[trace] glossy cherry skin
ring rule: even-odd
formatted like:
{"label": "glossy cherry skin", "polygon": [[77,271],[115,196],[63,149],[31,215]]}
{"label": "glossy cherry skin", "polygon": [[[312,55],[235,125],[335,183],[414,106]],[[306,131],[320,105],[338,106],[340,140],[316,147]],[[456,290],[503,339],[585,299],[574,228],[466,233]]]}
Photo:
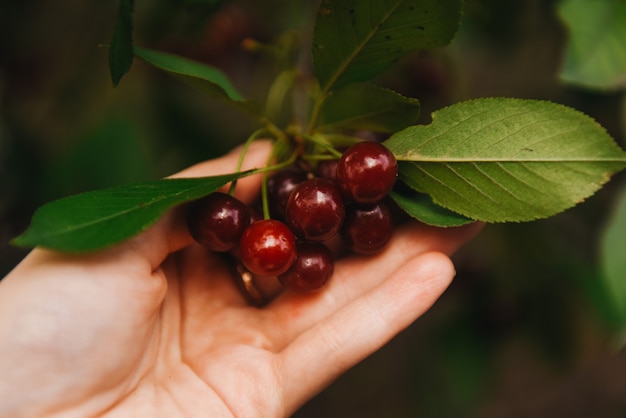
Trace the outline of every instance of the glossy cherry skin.
{"label": "glossy cherry skin", "polygon": [[396,159],[392,152],[382,144],[376,142],[364,141],[353,145],[344,152],[337,165],[336,172],[336,180],[343,194],[349,199],[358,203],[372,203],[381,200],[392,190],[398,175],[398,168]]}
{"label": "glossy cherry skin", "polygon": [[342,195],[336,183],[327,179],[313,178],[300,183],[293,191],[287,203],[285,211],[285,219],[287,224],[300,239],[318,242],[328,240],[338,232],[344,220],[345,212]]}
{"label": "glossy cherry skin", "polygon": [[285,288],[301,293],[308,293],[315,292],[324,287],[331,277],[334,271],[334,259],[329,249],[324,244],[316,243],[300,242],[297,247],[297,258],[290,268],[284,273],[278,276],[279,280]]}
{"label": "glossy cherry skin", "polygon": [[244,266],[251,272],[260,276],[277,276],[285,272],[292,264],[296,258],[296,240],[294,235],[288,227],[282,222],[275,220],[261,220],[249,225],[244,232],[239,243],[239,257]]}
{"label": "glossy cherry skin", "polygon": [[351,205],[346,212],[346,217],[341,232],[341,237],[346,244],[353,252],[361,254],[374,254],[383,250],[390,240],[393,234],[394,225],[391,216],[391,212],[385,201],[381,201],[371,204],[362,206],[358,205]]}
{"label": "glossy cherry skin", "polygon": [[189,231],[195,241],[214,251],[223,252],[233,249],[238,243],[244,231],[249,225],[250,216],[247,206],[233,196],[220,192],[215,192],[194,202],[190,205],[187,217],[187,223]]}
{"label": "glossy cherry skin", "polygon": [[267,188],[268,188],[269,205],[271,217],[275,219],[284,220],[285,216],[285,206],[292,192],[296,186],[307,179],[306,173],[294,168],[288,168],[272,175],[268,180]]}

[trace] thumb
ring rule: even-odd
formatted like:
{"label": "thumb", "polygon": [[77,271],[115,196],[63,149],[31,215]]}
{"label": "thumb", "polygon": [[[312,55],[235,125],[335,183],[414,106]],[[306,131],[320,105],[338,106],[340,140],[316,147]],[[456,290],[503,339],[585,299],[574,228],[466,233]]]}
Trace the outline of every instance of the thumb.
{"label": "thumb", "polygon": [[[210,176],[235,172],[237,163],[243,147],[239,146],[223,156],[216,159],[205,161],[192,166],[171,176],[171,178],[182,178]],[[265,166],[271,149],[271,141],[267,140],[255,140],[248,148],[241,169],[242,171]],[[257,174],[240,179],[237,183],[237,187],[234,195],[245,203],[250,203],[258,193],[260,187],[261,175]],[[223,189],[227,189],[226,185]]]}

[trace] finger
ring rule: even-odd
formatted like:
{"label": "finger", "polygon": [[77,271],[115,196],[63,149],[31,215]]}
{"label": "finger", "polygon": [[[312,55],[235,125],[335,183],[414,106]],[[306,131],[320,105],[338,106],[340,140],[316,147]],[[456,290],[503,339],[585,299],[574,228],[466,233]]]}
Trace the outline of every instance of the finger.
{"label": "finger", "polygon": [[450,255],[480,231],[481,225],[470,225],[460,228],[443,229],[431,227],[421,224],[413,223],[397,231],[388,248],[382,253],[375,256],[359,256],[337,261],[335,271],[328,285],[318,293],[302,295],[287,291],[280,295],[267,309],[274,319],[270,322],[279,325],[275,328],[275,340],[285,345],[298,335],[335,312],[342,307],[376,287],[398,268],[420,254],[436,251]]}
{"label": "finger", "polygon": [[[155,268],[164,260],[167,255],[190,244],[192,239],[187,230],[185,216],[185,206],[183,205],[170,210],[154,225],[146,231],[127,242],[125,249],[129,247],[139,252]],[[235,172],[241,150],[240,146],[222,157],[194,165],[170,177],[175,178],[211,176]],[[251,144],[242,165],[243,171],[264,166],[268,157],[271,146],[269,141],[258,140]],[[245,177],[238,181],[234,195],[245,203],[250,204],[260,189],[261,176],[257,174]]]}
{"label": "finger", "polygon": [[281,352],[278,358],[280,370],[282,370],[285,392],[283,398],[293,403],[289,406],[294,409],[325,387],[341,374],[381,347],[425,312],[445,290],[454,276],[454,268],[449,258],[441,253],[426,253],[409,261],[386,280],[363,295],[340,309],[333,315],[302,334]]}
{"label": "finger", "polygon": [[[216,159],[199,163],[171,176],[171,178],[181,178],[211,176],[214,175],[232,173],[236,171],[237,162],[242,151],[242,146],[236,148],[224,156]],[[241,169],[243,171],[255,168],[265,167],[271,146],[271,141],[261,140],[255,140],[248,148]],[[237,186],[234,196],[246,203],[251,203],[254,198],[258,195],[260,188],[261,175],[253,175],[242,178],[237,181]],[[227,191],[228,185],[220,188]]]}

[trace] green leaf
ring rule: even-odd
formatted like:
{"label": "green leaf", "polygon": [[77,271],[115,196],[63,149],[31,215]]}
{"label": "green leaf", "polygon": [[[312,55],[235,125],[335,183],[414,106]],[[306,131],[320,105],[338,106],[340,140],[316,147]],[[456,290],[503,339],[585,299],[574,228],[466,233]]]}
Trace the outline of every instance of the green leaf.
{"label": "green leaf", "polygon": [[570,37],[566,52],[565,63],[560,76],[564,81],[598,89],[612,89],[626,87],[626,2],[622,0],[607,0],[599,1],[577,0],[565,0],[560,3],[559,7],[560,15],[569,29]]}
{"label": "green leaf", "polygon": [[393,133],[416,123],[420,110],[419,100],[405,97],[391,90],[367,83],[355,83],[330,93],[323,105],[320,115],[320,129],[336,130],[341,129],[360,130]]}
{"label": "green leaf", "polygon": [[132,30],[133,30],[132,20],[134,0],[121,0],[119,6],[117,18],[109,49],[109,67],[113,85],[117,86],[123,76],[131,67],[134,55],[133,50]]}
{"label": "green leaf", "polygon": [[602,127],[589,117],[571,108],[545,101],[493,98],[459,103],[434,113],[431,125],[410,127],[394,135],[385,142],[399,161],[400,178],[412,188],[431,195],[435,203],[470,218],[487,222],[528,221],[554,215],[581,202],[600,188],[616,172],[626,167],[626,154],[613,140]]}
{"label": "green leaf", "polygon": [[429,195],[410,190],[395,190],[390,193],[390,197],[397,203],[399,207],[409,215],[418,220],[429,225],[439,227],[449,227],[465,225],[475,221],[439,206],[434,203]]}
{"label": "green leaf", "polygon": [[226,75],[218,69],[205,64],[184,58],[173,54],[137,47],[134,48],[135,55],[150,64],[162,70],[196,88],[200,89],[214,98],[224,100],[234,105],[240,109],[254,116],[260,116],[261,114],[259,105],[254,101],[244,99],[232,84]]}
{"label": "green leaf", "polygon": [[113,245],[131,237],[146,229],[159,219],[165,211],[178,204],[205,196],[215,191],[226,183],[252,173],[249,171],[211,177],[195,178],[165,179],[120,186],[74,195],[48,203],[37,210],[28,229],[11,242],[16,245],[27,247],[40,246],[60,251],[75,252],[92,251]]}
{"label": "green leaf", "polygon": [[461,0],[323,0],[319,8],[314,32],[312,49],[315,72],[320,82],[323,94],[352,82],[367,80],[378,74],[407,54],[417,50],[444,46],[451,41],[459,26],[461,11]]}
{"label": "green leaf", "polygon": [[622,332],[626,331],[626,193],[623,192],[616,206],[615,211],[608,224],[603,234],[601,244],[601,264],[605,281],[612,305],[616,314],[617,324]]}

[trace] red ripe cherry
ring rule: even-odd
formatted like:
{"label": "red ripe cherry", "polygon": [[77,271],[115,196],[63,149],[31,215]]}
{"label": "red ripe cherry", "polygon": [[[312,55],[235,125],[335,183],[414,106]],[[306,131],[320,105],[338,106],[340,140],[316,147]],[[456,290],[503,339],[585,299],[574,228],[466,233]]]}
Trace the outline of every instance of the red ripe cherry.
{"label": "red ripe cherry", "polygon": [[344,219],[345,211],[341,192],[335,183],[327,179],[313,178],[300,183],[293,191],[286,205],[285,214],[286,223],[300,239],[311,241],[324,241],[334,236],[339,230]]}
{"label": "red ripe cherry", "polygon": [[384,249],[392,237],[394,227],[392,222],[390,209],[384,201],[380,201],[369,205],[361,206],[354,205],[349,207],[346,212],[346,218],[343,226],[341,232],[342,239],[353,252],[361,254],[374,254]]}
{"label": "red ripe cherry", "polygon": [[244,266],[251,272],[260,276],[277,276],[285,272],[292,264],[296,257],[296,245],[295,236],[285,224],[276,220],[261,220],[249,225],[244,232],[239,243],[239,256]]}
{"label": "red ripe cherry", "polygon": [[230,250],[237,245],[244,231],[249,226],[249,212],[247,206],[233,196],[220,192],[216,192],[194,202],[190,206],[187,218],[188,229],[193,238],[199,243],[214,251],[223,252]]}
{"label": "red ripe cherry", "polygon": [[293,168],[283,170],[276,173],[269,178],[267,186],[268,187],[269,207],[272,218],[284,220],[285,214],[285,206],[292,192],[296,186],[307,179],[306,174],[302,171]]}
{"label": "red ripe cherry", "polygon": [[297,249],[297,258],[290,268],[284,273],[278,277],[285,288],[301,293],[310,293],[320,290],[328,282],[334,271],[334,261],[330,250],[324,244],[303,242],[298,244]]}
{"label": "red ripe cherry", "polygon": [[358,203],[372,203],[383,199],[392,189],[397,178],[398,170],[396,158],[390,150],[380,143],[368,141],[364,141],[353,145],[344,152],[337,165],[336,172],[336,180],[341,190],[347,198]]}

